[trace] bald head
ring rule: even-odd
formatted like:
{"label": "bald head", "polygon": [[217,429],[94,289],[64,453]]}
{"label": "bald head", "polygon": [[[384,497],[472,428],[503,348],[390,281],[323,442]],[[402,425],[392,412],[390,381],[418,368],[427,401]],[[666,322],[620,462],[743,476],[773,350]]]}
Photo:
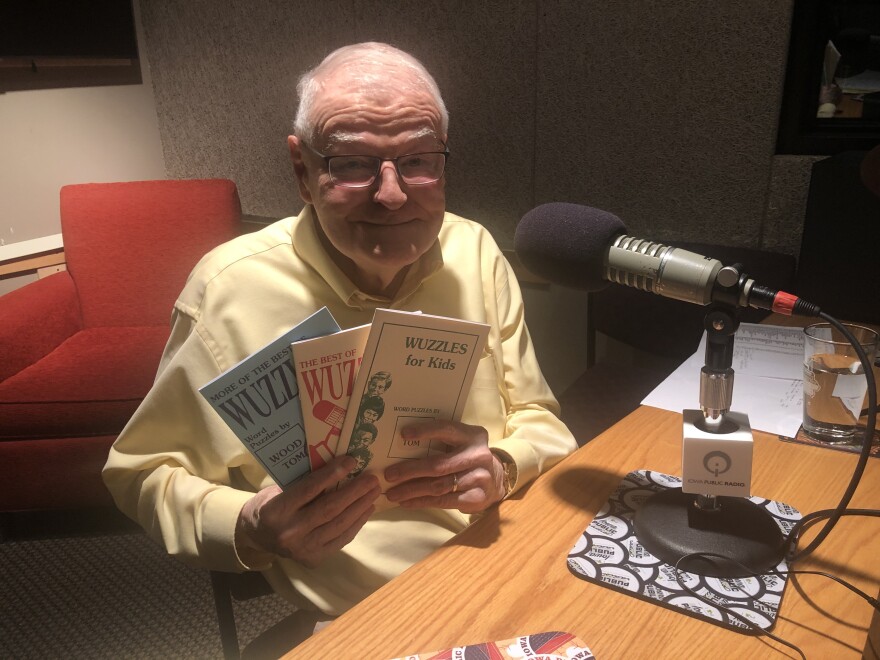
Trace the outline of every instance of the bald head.
{"label": "bald head", "polygon": [[314,140],[321,127],[316,126],[315,107],[317,99],[326,93],[338,98],[347,95],[356,103],[357,99],[390,100],[406,95],[428,95],[440,115],[442,135],[446,135],[448,126],[448,113],[435,80],[417,59],[405,52],[387,44],[372,42],[344,46],[332,52],[316,67],[303,75],[298,83],[299,105],[294,125],[294,133],[303,140]]}

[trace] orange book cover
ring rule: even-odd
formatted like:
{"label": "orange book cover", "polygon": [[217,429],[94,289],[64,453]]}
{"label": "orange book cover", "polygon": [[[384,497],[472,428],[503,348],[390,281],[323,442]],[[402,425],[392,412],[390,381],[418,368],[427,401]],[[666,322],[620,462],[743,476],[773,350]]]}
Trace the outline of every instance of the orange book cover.
{"label": "orange book cover", "polygon": [[404,656],[393,660],[560,660],[594,660],[594,655],[581,639],[571,633],[554,631],[529,635],[525,635],[503,640],[455,647],[441,651],[424,652]]}
{"label": "orange book cover", "polygon": [[312,471],[318,469],[335,456],[342,425],[370,329],[370,323],[320,337],[291,343],[291,351],[301,402],[304,428]]}

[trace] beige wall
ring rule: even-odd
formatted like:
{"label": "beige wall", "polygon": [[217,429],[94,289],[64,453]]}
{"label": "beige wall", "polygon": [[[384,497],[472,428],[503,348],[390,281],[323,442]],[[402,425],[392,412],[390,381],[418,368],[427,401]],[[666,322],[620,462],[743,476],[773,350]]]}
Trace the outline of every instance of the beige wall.
{"label": "beige wall", "polygon": [[[744,0],[736,3],[677,0],[650,3],[591,0],[447,0],[441,2],[325,0],[319,3],[264,0],[238,3],[209,0],[142,1],[160,130],[169,176],[227,176],[237,181],[245,213],[282,217],[300,209],[284,142],[293,118],[296,76],[337,46],[361,40],[387,41],[416,54],[436,76],[451,112],[448,209],[486,224],[503,247],[512,248],[515,225],[525,212],[544,201],[567,201],[599,207],[620,214],[632,233],[659,240],[678,238],[775,249],[797,254],[810,158],[774,159],[777,118],[785,70],[791,1]],[[554,287],[527,292],[528,318],[545,373],[559,392],[583,370],[585,354],[584,295]]]}
{"label": "beige wall", "polygon": [[[284,141],[294,112],[296,75],[338,45],[368,39],[388,41],[416,53],[436,75],[451,112],[449,187],[449,209],[485,223],[503,246],[510,247],[516,222],[530,208],[545,201],[568,201],[602,207],[620,215],[632,232],[659,239],[699,239],[797,252],[805,160],[796,158],[774,167],[776,126],[786,61],[791,2],[675,0],[651,3],[610,3],[599,0],[523,0],[416,2],[401,0],[367,3],[362,0],[216,2],[212,0],[168,0],[143,3],[144,23],[167,168],[172,176],[229,176],[238,182],[245,212],[280,217],[299,210]],[[786,186],[771,186],[775,175],[799,188],[793,200]]]}
{"label": "beige wall", "polygon": [[[0,216],[0,246],[7,244],[60,233],[59,188],[65,184],[165,178],[165,170],[148,65],[142,65],[144,84],[136,85],[8,92],[0,95]],[[34,274],[0,280],[0,295],[35,279]]]}
{"label": "beige wall", "polygon": [[[57,189],[62,183],[161,177],[227,176],[237,182],[245,214],[282,217],[300,209],[285,144],[292,119],[297,75],[339,45],[369,39],[391,42],[419,56],[436,76],[452,113],[448,181],[449,209],[485,223],[503,247],[512,247],[515,224],[527,210],[546,201],[568,201],[600,207],[621,215],[632,233],[659,240],[678,238],[771,248],[797,255],[811,157],[775,157],[774,149],[792,2],[676,0],[647,3],[610,3],[597,0],[449,0],[438,1],[286,0],[139,0],[142,56],[149,85],[0,95],[0,144],[4,144],[0,189],[3,200],[0,239],[14,226],[17,240],[57,232]],[[553,287],[550,292],[529,291],[531,328],[558,390],[582,369],[583,296]],[[572,327],[561,332],[560,317]]]}

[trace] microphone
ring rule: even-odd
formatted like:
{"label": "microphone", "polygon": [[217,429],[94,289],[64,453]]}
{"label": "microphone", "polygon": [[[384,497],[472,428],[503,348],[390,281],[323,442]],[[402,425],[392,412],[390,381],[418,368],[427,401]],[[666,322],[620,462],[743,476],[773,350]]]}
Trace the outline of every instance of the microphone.
{"label": "microphone", "polygon": [[515,251],[526,268],[553,283],[588,291],[598,291],[613,282],[667,297],[705,306],[713,302],[724,303],[737,307],[754,307],[788,315],[819,316],[819,307],[788,293],[757,284],[743,271],[743,265],[724,266],[720,261],[685,250],[629,236],[623,222],[616,215],[594,208],[568,203],[555,202],[538,206],[524,215],[515,231]]}
{"label": "microphone", "polygon": [[[700,409],[683,411],[682,487],[666,489],[647,498],[633,517],[633,529],[640,546],[667,564],[706,575],[743,578],[754,569],[762,572],[778,564],[784,553],[782,532],[766,510],[745,498],[751,483],[752,437],[747,415],[730,412],[734,376],[732,367],[733,340],[738,324],[736,308],[750,306],[786,314],[820,315],[818,307],[787,293],[756,284],[740,264],[725,266],[720,261],[696,253],[629,236],[623,222],[613,214],[593,208],[566,203],[548,203],[529,211],[517,225],[514,248],[524,267],[556,284],[597,292],[613,282],[666,297],[704,306],[714,303],[703,323],[707,333],[706,364],[700,373]],[[706,479],[702,472],[711,468],[719,457],[726,461],[727,477]],[[705,561],[709,554],[724,555],[723,561]]]}

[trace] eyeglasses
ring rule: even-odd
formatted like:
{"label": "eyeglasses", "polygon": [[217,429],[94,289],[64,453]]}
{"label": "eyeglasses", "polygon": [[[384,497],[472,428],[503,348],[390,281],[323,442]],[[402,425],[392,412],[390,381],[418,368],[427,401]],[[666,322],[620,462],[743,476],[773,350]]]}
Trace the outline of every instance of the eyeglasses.
{"label": "eyeglasses", "polygon": [[312,152],[324,159],[331,182],[338,186],[356,188],[368,187],[376,180],[383,162],[392,162],[400,179],[408,185],[424,185],[438,181],[443,175],[449,150],[416,153],[404,155],[394,158],[383,158],[376,156],[354,155],[326,155],[319,152],[309,145],[303,142]]}

